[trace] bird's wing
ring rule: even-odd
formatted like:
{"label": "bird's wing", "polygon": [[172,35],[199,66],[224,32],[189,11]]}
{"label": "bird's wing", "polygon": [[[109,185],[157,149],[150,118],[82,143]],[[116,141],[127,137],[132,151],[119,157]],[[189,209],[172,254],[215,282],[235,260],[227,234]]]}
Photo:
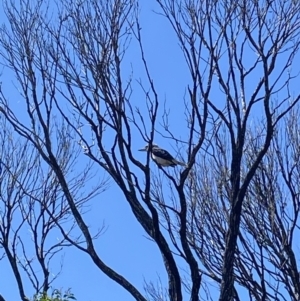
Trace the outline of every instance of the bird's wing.
{"label": "bird's wing", "polygon": [[174,159],[171,154],[167,151],[163,149],[153,148],[152,151],[153,155],[157,157],[159,157],[165,160],[169,161],[173,161]]}

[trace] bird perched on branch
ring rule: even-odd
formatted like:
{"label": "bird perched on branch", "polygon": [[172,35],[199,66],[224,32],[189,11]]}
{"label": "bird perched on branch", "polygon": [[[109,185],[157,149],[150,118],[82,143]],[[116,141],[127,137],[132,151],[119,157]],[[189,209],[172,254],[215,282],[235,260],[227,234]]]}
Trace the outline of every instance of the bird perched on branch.
{"label": "bird perched on branch", "polygon": [[153,160],[159,167],[159,168],[164,167],[174,167],[177,165],[186,166],[186,164],[177,160],[167,151],[161,148],[158,145],[154,144],[153,143],[151,147],[150,144],[149,144],[144,147],[145,148],[138,150],[141,151],[147,151],[149,150],[151,154],[151,157]]}

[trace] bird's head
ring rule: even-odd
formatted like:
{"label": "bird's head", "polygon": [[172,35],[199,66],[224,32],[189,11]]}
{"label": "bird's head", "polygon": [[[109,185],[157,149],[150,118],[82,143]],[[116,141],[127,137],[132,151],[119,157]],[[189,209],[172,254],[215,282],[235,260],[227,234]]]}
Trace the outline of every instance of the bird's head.
{"label": "bird's head", "polygon": [[[138,150],[141,151],[147,151],[151,148],[150,145],[151,144],[147,144],[144,148]],[[152,148],[157,147],[159,146],[157,145],[152,143]]]}

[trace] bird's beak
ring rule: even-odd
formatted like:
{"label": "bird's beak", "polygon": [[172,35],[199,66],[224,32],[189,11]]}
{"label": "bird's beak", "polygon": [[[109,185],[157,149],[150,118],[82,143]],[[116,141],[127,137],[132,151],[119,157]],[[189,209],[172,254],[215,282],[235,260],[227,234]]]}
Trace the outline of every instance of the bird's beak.
{"label": "bird's beak", "polygon": [[146,151],[146,148],[142,148],[144,149],[139,149],[139,151]]}

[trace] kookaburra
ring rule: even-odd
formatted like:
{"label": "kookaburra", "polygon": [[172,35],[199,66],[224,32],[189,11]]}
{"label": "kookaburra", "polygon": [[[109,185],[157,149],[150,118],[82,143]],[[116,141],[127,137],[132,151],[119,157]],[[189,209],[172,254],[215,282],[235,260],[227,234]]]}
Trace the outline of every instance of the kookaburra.
{"label": "kookaburra", "polygon": [[154,144],[152,144],[151,148],[150,146],[149,144],[144,147],[145,148],[138,150],[141,151],[150,151],[151,157],[156,163],[159,167],[174,167],[177,165],[186,166],[186,164],[177,160],[167,151],[159,147],[158,145]]}

